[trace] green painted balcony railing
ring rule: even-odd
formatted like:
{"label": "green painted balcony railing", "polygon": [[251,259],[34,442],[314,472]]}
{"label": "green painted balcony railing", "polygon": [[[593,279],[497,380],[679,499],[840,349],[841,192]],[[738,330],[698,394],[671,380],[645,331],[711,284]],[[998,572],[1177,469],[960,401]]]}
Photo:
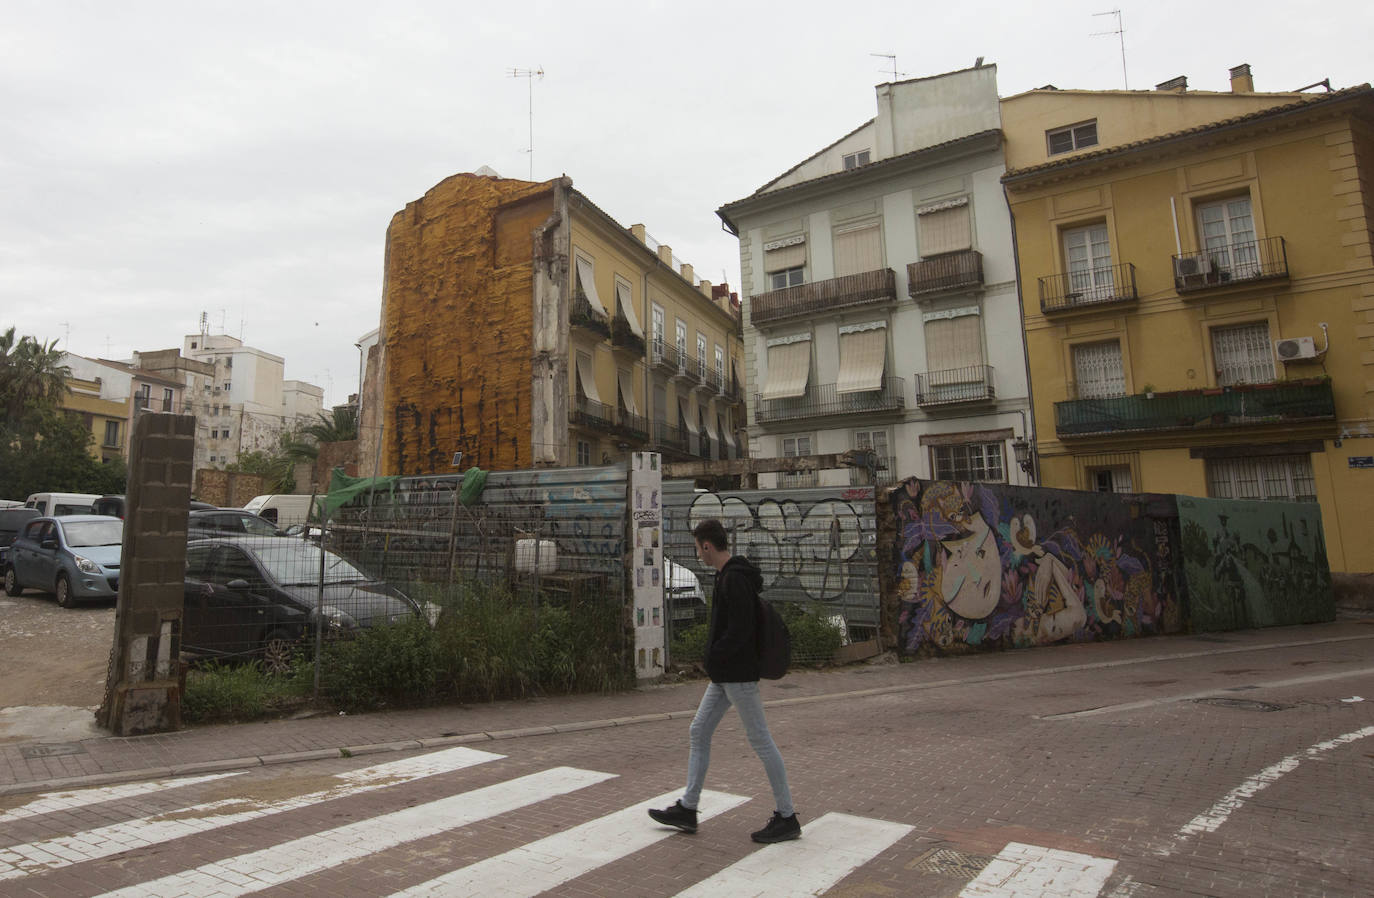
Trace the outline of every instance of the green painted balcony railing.
{"label": "green painted balcony railing", "polygon": [[1134,432],[1171,431],[1242,427],[1327,420],[1335,419],[1334,399],[1330,380],[1283,383],[1239,385],[1221,388],[1091,399],[1078,399],[1054,403],[1057,435],[1067,437]]}

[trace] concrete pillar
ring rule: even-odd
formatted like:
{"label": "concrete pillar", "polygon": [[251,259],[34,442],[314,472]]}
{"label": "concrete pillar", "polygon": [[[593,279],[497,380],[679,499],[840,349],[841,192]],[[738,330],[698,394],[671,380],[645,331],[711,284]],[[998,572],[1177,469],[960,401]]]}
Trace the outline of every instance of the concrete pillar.
{"label": "concrete pillar", "polygon": [[119,589],[114,637],[105,697],[97,716],[99,724],[120,737],[176,730],[181,726],[180,703],[183,684],[179,662],[188,513],[192,479],[195,417],[148,412],[137,418],[131,442]]}

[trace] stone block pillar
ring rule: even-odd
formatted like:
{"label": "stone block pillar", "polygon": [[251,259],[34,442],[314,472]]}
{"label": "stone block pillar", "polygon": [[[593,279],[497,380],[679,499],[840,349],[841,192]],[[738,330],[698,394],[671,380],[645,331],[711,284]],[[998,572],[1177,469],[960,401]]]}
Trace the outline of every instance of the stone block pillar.
{"label": "stone block pillar", "polygon": [[131,444],[124,532],[114,638],[104,701],[97,721],[116,735],[127,736],[174,730],[180,727],[180,704],[183,681],[179,660],[188,513],[193,470],[194,416],[144,412],[135,421]]}

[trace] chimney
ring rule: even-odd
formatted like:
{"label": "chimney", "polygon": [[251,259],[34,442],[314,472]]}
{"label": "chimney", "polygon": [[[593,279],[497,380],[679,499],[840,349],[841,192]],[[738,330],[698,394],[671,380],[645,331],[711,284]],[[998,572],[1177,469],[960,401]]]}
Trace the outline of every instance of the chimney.
{"label": "chimney", "polygon": [[692,265],[687,263],[683,263],[680,268],[680,273],[683,279],[691,283],[694,278],[694,269]]}
{"label": "chimney", "polygon": [[634,237],[642,243],[647,244],[646,235],[647,237],[646,227],[642,224],[632,224],[629,229],[633,237]]}
{"label": "chimney", "polygon": [[657,254],[660,260],[671,267],[672,265],[672,254],[671,247],[666,244],[660,244],[657,249]]}
{"label": "chimney", "polygon": [[1229,70],[1232,93],[1253,93],[1255,89],[1252,75],[1248,64],[1241,64]]}
{"label": "chimney", "polygon": [[712,292],[712,285],[710,281],[703,278],[699,283],[698,287],[699,291],[709,298],[715,299]]}
{"label": "chimney", "polygon": [[1161,83],[1157,84],[1155,88],[1158,91],[1186,91],[1187,87],[1187,76],[1179,76]]}

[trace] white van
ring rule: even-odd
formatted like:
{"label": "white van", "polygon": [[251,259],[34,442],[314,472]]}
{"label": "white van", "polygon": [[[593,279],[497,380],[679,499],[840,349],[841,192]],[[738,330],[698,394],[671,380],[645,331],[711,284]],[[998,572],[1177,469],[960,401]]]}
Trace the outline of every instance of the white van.
{"label": "white van", "polygon": [[[305,524],[310,514],[312,496],[297,494],[273,494],[256,496],[243,506],[244,510],[254,513],[272,522],[281,530],[296,524]],[[318,506],[322,497],[314,497]]]}
{"label": "white van", "polygon": [[101,498],[100,494],[50,493],[36,493],[30,495],[25,502],[25,507],[37,509],[41,515],[58,516],[93,513],[93,504]]}

